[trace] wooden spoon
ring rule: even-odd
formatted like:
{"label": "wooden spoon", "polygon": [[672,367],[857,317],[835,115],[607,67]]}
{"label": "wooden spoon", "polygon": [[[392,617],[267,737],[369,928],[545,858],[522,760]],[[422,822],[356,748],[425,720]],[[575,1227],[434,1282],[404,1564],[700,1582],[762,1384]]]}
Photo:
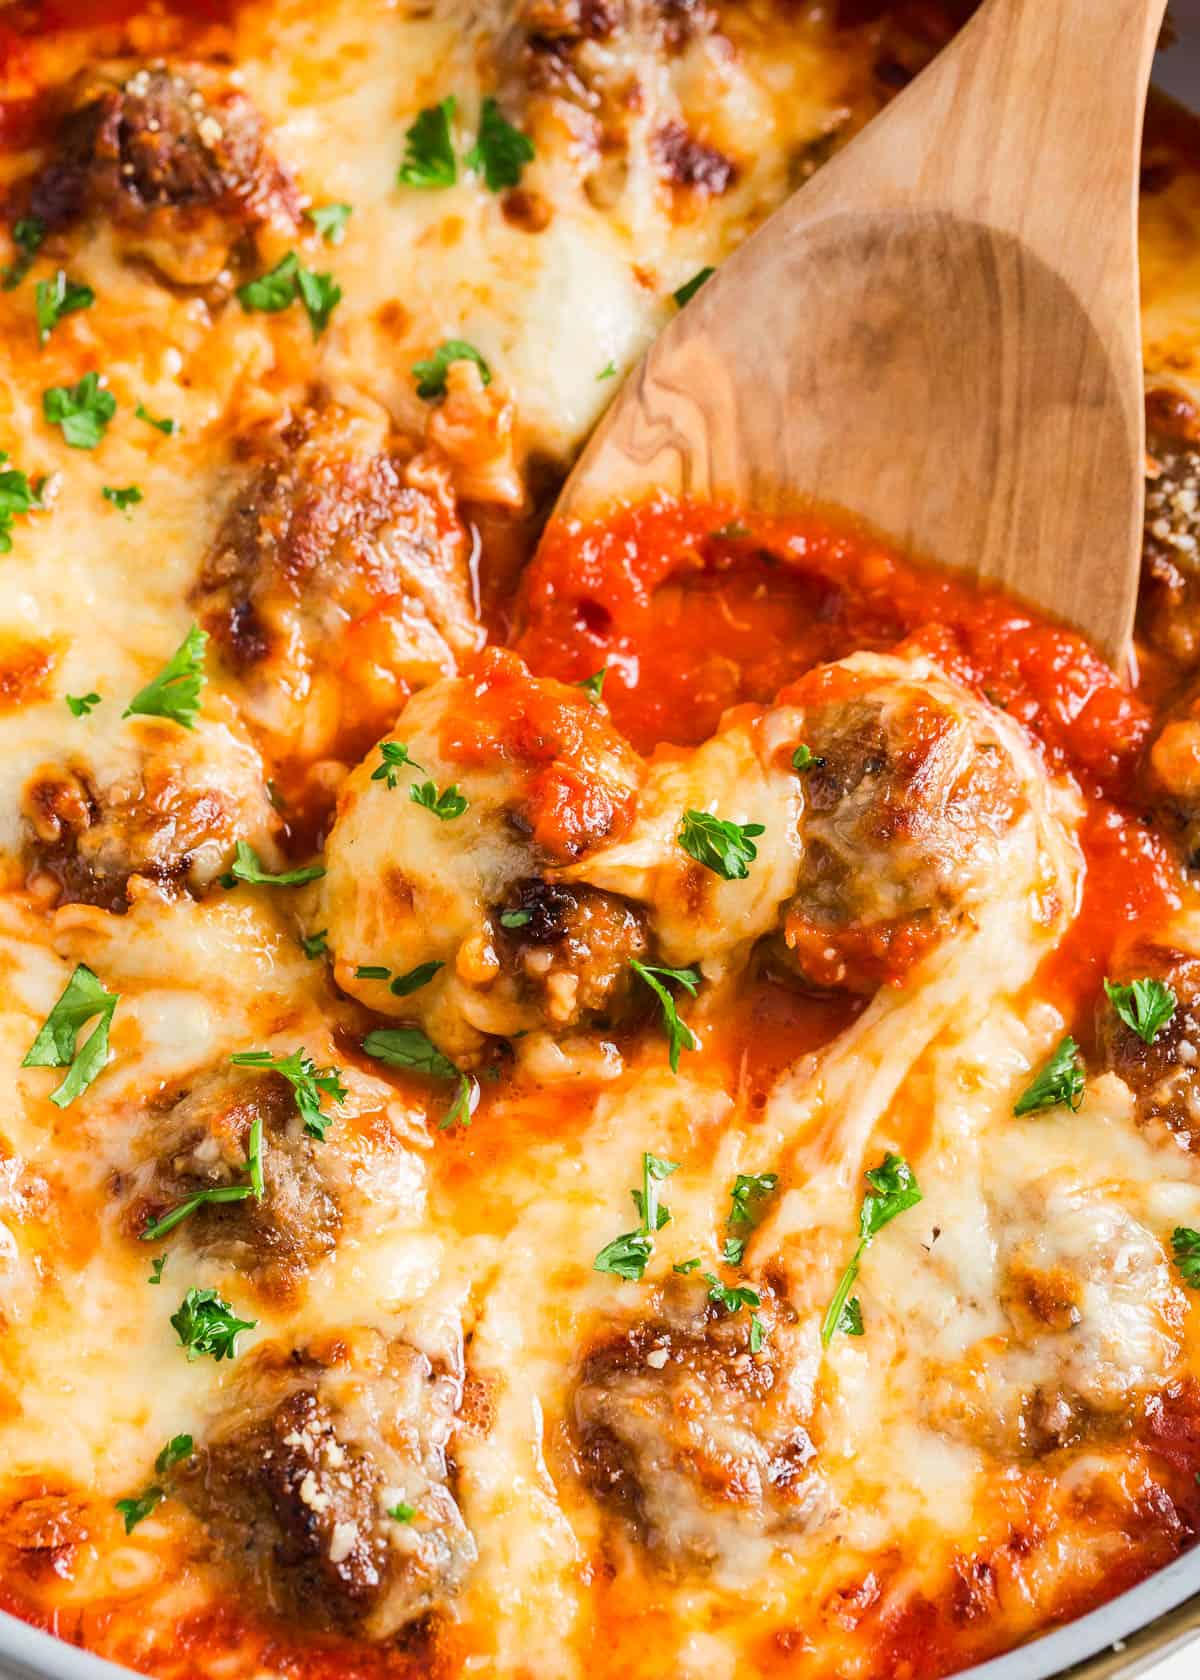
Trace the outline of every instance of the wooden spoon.
{"label": "wooden spoon", "polygon": [[1139,151],[1146,89],[1165,0],[989,0],[928,69],[730,258],[657,339],[598,427],[560,497],[559,513],[586,516],[657,491],[762,510],[786,509],[807,498],[853,510],[910,551],[995,581],[1084,631],[1114,663],[1126,658],[1134,611],[1142,521],[1144,429],[1136,232]]}

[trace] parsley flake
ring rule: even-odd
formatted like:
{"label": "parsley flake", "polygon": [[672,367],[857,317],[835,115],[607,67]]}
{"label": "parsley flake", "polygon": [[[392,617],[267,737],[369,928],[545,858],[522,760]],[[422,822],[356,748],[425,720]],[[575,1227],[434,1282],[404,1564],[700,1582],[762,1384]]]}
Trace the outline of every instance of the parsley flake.
{"label": "parsley flake", "polygon": [[811,769],[824,767],[826,760],[822,757],[814,755],[808,745],[801,743],[794,751],[791,762],[793,768],[802,773]]}
{"label": "parsley flake", "polygon": [[301,267],[297,270],[296,283],[298,294],[308,316],[314,340],[319,338],[328,326],[333,310],[342,298],[342,290],[331,274],[315,272]]}
{"label": "parsley flake", "polygon": [[767,1335],[766,1328],[757,1313],[752,1313],[750,1321],[749,1347],[752,1353],[760,1352],[765,1343]]}
{"label": "parsley flake", "polygon": [[50,424],[60,426],[66,443],[73,448],[92,449],[100,443],[116,410],[116,402],[110,391],[100,386],[98,374],[93,371],[84,375],[74,388],[60,385],[43,391],[42,404],[44,418]]}
{"label": "parsley flake", "polygon": [[1172,1237],[1172,1247],[1175,1263],[1186,1286],[1192,1289],[1200,1289],[1200,1232],[1188,1227],[1176,1227]]}
{"label": "parsley flake", "polygon": [[446,1130],[457,1122],[465,1127],[470,1126],[473,1106],[478,1097],[478,1085],[437,1048],[421,1030],[416,1027],[374,1030],[362,1041],[365,1054],[388,1065],[404,1068],[431,1078],[458,1080],[457,1088],[452,1105],[438,1125],[438,1130]]}
{"label": "parsley flake", "polygon": [[1162,1028],[1169,1024],[1175,1014],[1177,1006],[1176,995],[1170,986],[1155,978],[1139,978],[1126,985],[1117,985],[1106,979],[1104,983],[1105,992],[1119,1018],[1147,1044],[1152,1044]]}
{"label": "parsley flake", "polygon": [[1014,1105],[1013,1114],[1019,1116],[1065,1105],[1075,1112],[1082,1103],[1086,1080],[1084,1072],[1077,1061],[1078,1047],[1074,1039],[1069,1036],[1064,1038],[1048,1060]]}
{"label": "parsley flake", "polygon": [[208,635],[194,623],[178,648],[158,674],[134,696],[122,714],[123,719],[135,715],[159,716],[192,730],[200,708],[200,694],[206,680],[204,664]]}
{"label": "parsley flake", "polygon": [[773,1194],[778,1186],[778,1175],[773,1173],[758,1174],[738,1174],[730,1193],[731,1207],[727,1219],[727,1225],[743,1224],[753,1226],[759,1224],[763,1211],[754,1205]]}
{"label": "parsley flake", "polygon": [[[0,470],[0,553],[11,553],[12,545],[11,533],[13,518],[17,515],[41,509],[42,505],[40,495],[42,484],[40,480],[32,484],[25,472],[10,467]],[[8,459],[7,453],[0,451],[0,469]]]}
{"label": "parsley flake", "polygon": [[445,964],[439,960],[432,960],[417,966],[391,980],[389,987],[391,993],[399,997],[405,997],[424,987]]}
{"label": "parsley flake", "polygon": [[497,193],[518,185],[526,165],[535,159],[535,148],[529,137],[505,119],[496,100],[489,95],[482,100],[476,143],[466,155],[466,165],[482,174],[488,190]]}
{"label": "parsley flake", "polygon": [[92,307],[95,301],[95,294],[89,286],[68,280],[66,273],[60,269],[52,280],[40,280],[35,287],[35,303],[39,342],[42,346],[47,342],[53,329],[64,316]]}
{"label": "parsley flake", "polygon": [[469,802],[455,783],[440,792],[431,780],[420,784],[411,784],[409,791],[411,801],[430,811],[443,822],[453,820],[466,812]]}
{"label": "parsley flake", "polygon": [[101,696],[94,691],[85,695],[79,696],[66,695],[65,700],[67,705],[73,716],[77,717],[86,716],[97,706],[101,703]]}
{"label": "parsley flake", "polygon": [[229,889],[234,887],[239,881],[254,885],[299,886],[323,877],[326,871],[322,865],[309,865],[278,873],[266,871],[254,848],[244,841],[237,841],[235,848],[235,858],[228,873],[219,877],[220,884]]}
{"label": "parsley flake", "polygon": [[700,1257],[696,1256],[674,1265],[671,1270],[676,1274],[687,1275],[697,1270],[702,1263]]}
{"label": "parsley flake", "polygon": [[[863,1256],[879,1231],[900,1214],[921,1202],[922,1194],[911,1168],[901,1156],[888,1152],[879,1166],[864,1173],[869,1187],[860,1208],[858,1242],[851,1260],[843,1272],[822,1324],[821,1341],[826,1348],[845,1323],[857,1323],[861,1328],[861,1309],[848,1308],[852,1288],[858,1277]],[[860,1334],[860,1328],[847,1333]]]}
{"label": "parsley flake", "polygon": [[156,1485],[150,1485],[139,1496],[114,1501],[115,1509],[122,1515],[126,1535],[131,1534],[137,1525],[151,1515],[166,1496],[164,1490]]}
{"label": "parsley flake", "polygon": [[754,1289],[744,1286],[727,1286],[713,1274],[706,1272],[701,1274],[703,1278],[710,1286],[708,1293],[709,1300],[724,1307],[729,1313],[736,1313],[744,1306],[755,1308],[761,1305],[761,1297]]}
{"label": "parsley flake", "polygon": [[390,977],[391,972],[386,966],[374,965],[361,965],[355,968],[355,978],[387,981]]}
{"label": "parsley flake", "polygon": [[168,436],[172,436],[178,429],[178,424],[173,418],[155,418],[140,401],[136,404],[135,413],[136,417]]}
{"label": "parsley flake", "polygon": [[341,289],[330,274],[314,272],[304,267],[295,252],[290,252],[268,273],[248,282],[238,289],[237,296],[245,312],[277,313],[286,309],[299,297],[308,315],[314,339],[320,337],[327,325],[333,309],[342,297]]}
{"label": "parsley flake", "polygon": [[336,202],[321,206],[312,206],[305,213],[306,217],[313,225],[326,243],[337,246],[342,243],[347,222],[352,213],[352,206],[345,203]]}
{"label": "parsley flake", "polygon": [[682,985],[694,997],[702,978],[697,970],[690,968],[677,969],[664,966],[646,965],[635,959],[629,959],[629,965],[655,994],[660,1004],[669,1046],[669,1060],[673,1073],[678,1071],[681,1049],[696,1050],[699,1044],[690,1028],[680,1019],[675,999],[662,982],[664,978]]}
{"label": "parsley flake", "polygon": [[193,1286],[187,1292],[179,1308],[169,1319],[179,1338],[179,1345],[186,1349],[189,1363],[207,1354],[217,1362],[235,1357],[237,1350],[237,1337],[241,1331],[255,1328],[258,1321],[246,1321],[236,1317],[230,1304],[214,1289],[198,1289]]}
{"label": "parsley flake", "polygon": [[622,1234],[604,1246],[595,1257],[592,1268],[599,1272],[615,1275],[627,1281],[640,1281],[653,1251],[655,1233],[670,1221],[670,1211],[658,1202],[658,1185],[678,1169],[679,1164],[644,1151],[642,1158],[642,1187],[630,1193],[641,1219],[639,1230]]}
{"label": "parsley flake", "polygon": [[726,880],[745,879],[748,875],[748,864],[756,858],[758,852],[752,840],[765,832],[763,824],[754,823],[741,825],[718,818],[706,811],[687,810],[677,836],[679,846],[697,862]]}
{"label": "parsley flake", "polygon": [[431,400],[445,395],[447,388],[447,370],[454,362],[466,360],[472,362],[478,367],[483,386],[490,385],[492,376],[486,360],[474,346],[464,340],[448,339],[438,345],[430,358],[412,365],[411,372],[417,380],[417,395],[424,400]]}
{"label": "parsley flake", "polygon": [[706,282],[711,278],[716,271],[713,266],[704,266],[693,277],[672,293],[673,298],[679,308],[683,308]]}
{"label": "parsley flake", "polygon": [[616,376],[618,370],[615,361],[610,360],[602,370],[596,376],[597,382],[605,381]]}
{"label": "parsley flake", "polygon": [[141,489],[135,485],[119,488],[106,486],[101,489],[103,498],[121,511],[125,511],[131,506],[142,502],[144,498]]}
{"label": "parsley flake", "polygon": [[406,743],[388,740],[380,743],[379,748],[381,762],[371,773],[371,781],[383,780],[390,791],[398,786],[398,773],[401,768],[407,766],[420,771],[425,768],[410,758]]}
{"label": "parsley flake", "polygon": [[194,1444],[191,1434],[183,1433],[170,1439],[157,1456],[155,1463],[155,1469],[158,1474],[164,1474],[192,1453]]}
{"label": "parsley flake", "polygon": [[[110,1026],[120,995],[108,992],[93,971],[85,965],[78,964],[22,1062],[23,1067],[65,1067],[69,1070],[62,1082],[50,1095],[50,1101],[60,1108],[68,1107],[99,1075],[108,1060]],[[80,1032],[94,1018],[97,1023],[82,1045],[78,1043]]]}
{"label": "parsley flake", "polygon": [[865,1333],[861,1305],[858,1297],[850,1297],[845,1303],[834,1332],[856,1337],[862,1337]]}
{"label": "parsley flake", "polygon": [[320,930],[311,935],[301,936],[301,947],[306,958],[310,960],[315,960],[327,954],[327,930]]}
{"label": "parsley flake", "polygon": [[0,283],[5,291],[15,289],[27,274],[45,237],[45,226],[39,218],[30,217],[18,219],[12,227],[11,236],[18,253],[14,261],[0,272]]}
{"label": "parsley flake", "polygon": [[212,1187],[195,1193],[157,1219],[150,1222],[139,1234],[140,1240],[148,1242],[158,1240],[174,1229],[199,1208],[206,1205],[219,1205],[238,1202],[249,1198],[255,1193],[250,1183]]}
{"label": "parsley flake", "polygon": [[167,1256],[161,1255],[152,1260],[152,1269],[147,1281],[150,1285],[161,1285],[163,1271],[165,1267]]}
{"label": "parsley flake", "polygon": [[441,189],[454,185],[457,178],[457,167],[450,127],[458,105],[455,97],[451,94],[434,105],[422,109],[405,133],[405,153],[398,171],[398,184],[421,189]]}
{"label": "parsley flake", "polygon": [[604,684],[608,673],[608,667],[604,666],[590,676],[575,684],[586,693],[593,704],[599,705],[602,701]]}
{"label": "parsley flake", "polygon": [[503,911],[500,915],[500,922],[503,927],[510,930],[516,930],[526,925],[531,921],[533,912],[526,907],[513,910]]}
{"label": "parsley flake", "polygon": [[405,1502],[401,1501],[387,1508],[387,1515],[398,1522],[405,1523],[410,1523],[416,1515],[416,1507]]}
{"label": "parsley flake", "polygon": [[[278,1073],[292,1086],[298,1111],[304,1122],[304,1130],[308,1136],[323,1142],[332,1117],[321,1112],[321,1095],[328,1095],[336,1104],[344,1101],[349,1093],[340,1078],[341,1070],[334,1066],[319,1068],[301,1047],[285,1056],[274,1057],[266,1050],[235,1053],[230,1059],[232,1064]],[[252,1133],[251,1148],[251,1173],[254,1180],[254,1142]]]}

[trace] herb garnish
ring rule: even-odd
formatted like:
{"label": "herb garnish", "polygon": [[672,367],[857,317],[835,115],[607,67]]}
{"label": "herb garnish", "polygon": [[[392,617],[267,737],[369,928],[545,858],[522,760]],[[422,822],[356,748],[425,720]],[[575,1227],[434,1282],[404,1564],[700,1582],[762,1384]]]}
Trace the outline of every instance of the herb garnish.
{"label": "herb garnish", "polygon": [[13,518],[17,515],[40,509],[42,505],[40,497],[42,480],[31,484],[27,475],[18,469],[2,466],[8,459],[7,453],[0,450],[0,503],[0,553],[11,553],[12,545],[11,533]]}
{"label": "herb garnish", "polygon": [[[340,1078],[340,1069],[332,1065],[320,1069],[301,1047],[285,1056],[274,1057],[266,1050],[235,1053],[230,1059],[232,1064],[278,1073],[291,1084],[306,1134],[322,1142],[333,1117],[321,1112],[321,1093],[330,1096],[335,1103],[343,1102],[349,1093]],[[250,1161],[252,1182],[254,1178],[254,1141],[252,1132]]]}
{"label": "herb garnish", "polygon": [[373,1030],[363,1041],[363,1049],[368,1055],[389,1065],[406,1068],[431,1078],[457,1079],[458,1086],[451,1108],[438,1124],[438,1130],[446,1130],[456,1123],[470,1127],[472,1106],[478,1087],[472,1077],[461,1070],[433,1044],[423,1032],[415,1028]]}
{"label": "herb garnish", "polygon": [[447,388],[447,370],[454,362],[466,360],[474,363],[479,369],[482,385],[490,386],[492,375],[487,362],[476,348],[465,340],[451,339],[442,342],[434,351],[430,358],[412,365],[411,372],[417,380],[417,395],[424,400],[431,400],[445,395]]}
{"label": "herb garnish", "polygon": [[858,1243],[850,1262],[843,1272],[822,1324],[821,1343],[827,1347],[840,1329],[856,1335],[861,1334],[861,1308],[849,1306],[851,1290],[858,1276],[863,1256],[879,1231],[901,1213],[918,1204],[923,1197],[911,1168],[901,1156],[888,1152],[879,1166],[865,1173],[869,1188],[860,1208]]}
{"label": "herb garnish", "polygon": [[325,870],[323,865],[312,865],[300,867],[277,874],[265,870],[254,848],[244,841],[238,840],[235,847],[235,859],[229,871],[218,878],[221,885],[229,889],[235,887],[239,881],[255,885],[299,886],[325,876]]}
{"label": "herb garnish", "polygon": [[608,672],[608,667],[604,666],[587,678],[581,680],[575,685],[582,689],[593,703],[597,705],[601,703],[604,685]]}
{"label": "herb garnish", "polygon": [[35,287],[35,305],[40,345],[45,344],[54,328],[64,316],[91,307],[95,301],[95,293],[86,285],[69,281],[65,272],[59,269],[53,280],[40,280]]}
{"label": "herb garnish", "polygon": [[347,222],[352,213],[352,206],[345,203],[335,202],[321,206],[311,206],[305,213],[306,218],[311,222],[326,243],[337,246],[342,243]]}
{"label": "herb garnish", "polygon": [[136,406],[135,411],[136,417],[168,436],[174,435],[178,427],[178,422],[170,418],[157,418],[150,414],[143,404],[139,401]]}
{"label": "herb garnish", "polygon": [[237,1335],[242,1331],[253,1329],[258,1322],[238,1319],[229,1303],[223,1299],[215,1289],[198,1289],[193,1286],[188,1290],[180,1307],[170,1320],[178,1335],[180,1345],[186,1349],[189,1363],[207,1354],[217,1362],[236,1356]]}
{"label": "herb garnish", "polygon": [[392,979],[389,986],[390,993],[399,997],[405,997],[424,987],[445,964],[439,960],[433,960],[417,965],[407,972]]}
{"label": "herb garnish", "polygon": [[731,1206],[727,1221],[728,1225],[744,1224],[753,1226],[758,1224],[762,1216],[762,1210],[751,1205],[762,1201],[774,1193],[778,1185],[778,1175],[774,1173],[758,1174],[738,1174],[730,1193]]}
{"label": "herb garnish", "polygon": [[99,386],[99,374],[93,371],[84,375],[75,387],[61,386],[51,387],[43,392],[42,403],[44,419],[50,424],[61,426],[64,439],[70,447],[92,449],[100,443],[116,410],[116,402],[110,391]]}
{"label": "herb garnish", "polygon": [[141,1241],[155,1241],[166,1235],[202,1206],[235,1203],[249,1198],[256,1193],[250,1183],[218,1186],[196,1192],[156,1220],[151,1221],[138,1235]]}
{"label": "herb garnish", "polygon": [[152,1270],[147,1282],[151,1285],[161,1285],[163,1271],[165,1267],[167,1256],[162,1254],[151,1261]]}
{"label": "herb garnish", "polygon": [[1147,1044],[1152,1044],[1162,1028],[1170,1023],[1176,1012],[1177,999],[1172,987],[1157,979],[1146,977],[1137,979],[1126,985],[1115,984],[1106,979],[1104,983],[1105,992],[1119,1018]]}
{"label": "herb garnish", "polygon": [[1185,1227],[1178,1227],[1173,1231],[1172,1242],[1173,1255],[1177,1267],[1186,1286],[1192,1289],[1200,1289],[1200,1231]]}
{"label": "herb garnish", "polygon": [[679,1164],[644,1152],[642,1158],[642,1188],[630,1192],[642,1222],[637,1230],[620,1235],[604,1246],[595,1257],[592,1268],[599,1272],[615,1275],[627,1281],[640,1281],[653,1251],[655,1233],[670,1221],[670,1211],[658,1201],[658,1185],[677,1170]]}
{"label": "herb garnish", "polygon": [[686,810],[677,837],[679,846],[697,862],[726,880],[743,879],[748,876],[748,863],[756,859],[757,851],[752,839],[765,833],[764,825],[755,823],[741,825],[721,819],[704,811]]}
{"label": "herb garnish", "polygon": [[315,960],[325,955],[327,951],[327,930],[320,930],[311,935],[301,936],[301,947],[306,958],[310,960]]}
{"label": "herb garnish", "polygon": [[482,173],[488,190],[497,193],[518,185],[525,167],[535,157],[535,148],[529,137],[505,119],[496,100],[489,96],[482,100],[476,143],[466,155],[467,166]]}
{"label": "herb garnish", "polygon": [[629,966],[654,992],[660,1003],[669,1046],[669,1060],[672,1071],[677,1072],[681,1049],[695,1050],[698,1046],[696,1038],[689,1027],[680,1019],[675,999],[659,977],[681,984],[694,997],[702,977],[694,968],[672,968],[664,966],[643,964],[635,959],[629,959]]}
{"label": "herb garnish", "polygon": [[814,755],[807,744],[801,743],[794,751],[791,762],[793,768],[799,772],[804,772],[814,768],[823,768],[826,762],[825,758]]}
{"label": "herb garnish", "polygon": [[1073,1111],[1078,1110],[1082,1102],[1086,1081],[1085,1075],[1077,1060],[1078,1047],[1074,1039],[1069,1036],[1062,1040],[1051,1056],[1014,1105],[1013,1114],[1019,1116],[1059,1106],[1067,1106]]}
{"label": "herb garnish", "polygon": [[410,758],[406,743],[388,740],[380,743],[381,762],[371,773],[371,781],[383,780],[389,790],[394,790],[398,784],[398,773],[401,768],[407,766],[420,771],[423,767]]}
{"label": "herb garnish", "polygon": [[[108,992],[93,971],[85,965],[78,964],[22,1062],[23,1067],[67,1067],[68,1071],[62,1082],[50,1095],[50,1101],[60,1108],[68,1107],[98,1076],[108,1060],[110,1026],[120,995]],[[78,1044],[79,1035],[86,1024],[98,1016],[97,1023],[82,1045]]]}
{"label": "herb garnish", "polygon": [[208,636],[198,625],[193,624],[178,648],[158,674],[134,696],[122,714],[123,719],[133,715],[162,716],[186,728],[192,729],[200,709],[200,694],[205,682],[204,662]]}
{"label": "herb garnish", "polygon": [[136,484],[123,488],[119,488],[106,486],[102,488],[102,497],[121,511],[125,511],[131,506],[142,502],[144,498],[141,490]]}
{"label": "herb garnish", "polygon": [[268,273],[248,282],[237,290],[237,296],[245,312],[279,313],[287,308],[298,297],[307,312],[314,339],[319,338],[327,326],[332,312],[342,295],[341,289],[331,274],[314,272],[301,264],[295,252],[290,252]]}
{"label": "herb garnish", "polygon": [[409,791],[411,801],[430,811],[442,821],[450,821],[462,815],[468,808],[468,801],[455,783],[440,792],[431,780],[420,784],[411,784]]}
{"label": "herb garnish", "polygon": [[137,1525],[151,1515],[166,1496],[164,1490],[156,1485],[150,1485],[138,1496],[114,1501],[115,1509],[122,1515],[126,1535],[131,1534]]}
{"label": "herb garnish", "polygon": [[451,94],[435,105],[422,109],[405,134],[405,153],[398,171],[398,184],[423,189],[438,189],[453,186],[457,178],[457,168],[451,133],[451,123],[456,111],[457,100]]}
{"label": "herb garnish", "polygon": [[525,907],[501,912],[499,920],[503,927],[510,930],[516,930],[526,925],[531,921],[533,912]]}
{"label": "herb garnish", "polygon": [[693,277],[672,293],[673,297],[678,307],[683,308],[703,285],[709,280],[716,271],[713,266],[704,266]]}
{"label": "herb garnish", "polygon": [[12,264],[6,266],[0,274],[0,283],[4,290],[13,290],[18,286],[28,272],[45,237],[45,227],[39,218],[30,217],[18,219],[11,228],[11,236],[19,254]]}

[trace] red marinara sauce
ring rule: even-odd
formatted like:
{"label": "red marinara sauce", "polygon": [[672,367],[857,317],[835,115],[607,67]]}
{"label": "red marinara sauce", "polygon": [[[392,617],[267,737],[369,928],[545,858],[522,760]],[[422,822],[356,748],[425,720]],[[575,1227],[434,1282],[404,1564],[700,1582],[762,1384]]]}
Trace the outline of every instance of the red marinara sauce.
{"label": "red marinara sauce", "polygon": [[781,688],[814,666],[858,651],[924,651],[954,677],[1020,722],[1053,772],[1073,775],[1087,803],[1081,836],[1088,864],[1081,915],[1038,983],[1069,1010],[1089,1004],[1134,921],[1145,935],[1179,905],[1179,867],[1147,818],[1140,785],[1154,714],[1081,637],[1003,593],[958,575],[917,564],[862,527],[820,511],[768,516],[659,498],[597,522],[553,521],[526,573],[517,603],[516,647],[537,673],[577,683],[607,666],[603,695],[618,729],[643,753],[664,742],[688,746],[709,737],[726,708],[742,702],[770,703]]}

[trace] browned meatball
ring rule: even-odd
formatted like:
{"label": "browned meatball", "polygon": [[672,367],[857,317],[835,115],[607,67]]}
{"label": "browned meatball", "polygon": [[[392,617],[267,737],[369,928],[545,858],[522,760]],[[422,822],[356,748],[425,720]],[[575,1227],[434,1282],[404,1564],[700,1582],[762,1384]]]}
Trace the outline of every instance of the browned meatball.
{"label": "browned meatball", "polygon": [[328,1364],[300,1350],[249,1360],[227,1412],[170,1479],[170,1488],[205,1524],[229,1573],[253,1592],[266,1610],[306,1626],[381,1641],[441,1606],[458,1591],[475,1556],[474,1544],[447,1483],[447,1451],[463,1389],[459,1374],[436,1370],[424,1355],[402,1341],[387,1342],[375,1332],[352,1332],[341,1338]]}
{"label": "browned meatball", "polygon": [[1104,1063],[1128,1085],[1134,1096],[1140,1124],[1163,1123],[1192,1151],[1200,1151],[1200,959],[1166,947],[1143,943],[1128,953],[1114,978],[1125,984],[1142,977],[1159,979],[1171,987],[1177,1002],[1172,1019],[1158,1030],[1150,1044],[1122,1021],[1105,997],[1098,1006],[1097,1036]]}
{"label": "browned meatball", "polygon": [[247,1183],[249,1134],[255,1118],[262,1121],[264,1145],[264,1195],[231,1202],[202,1204],[163,1241],[183,1241],[240,1269],[267,1295],[284,1299],[293,1295],[312,1267],[335,1248],[342,1221],[341,1207],[329,1183],[327,1152],[332,1146],[308,1137],[290,1085],[278,1074],[221,1068],[202,1074],[185,1089],[167,1095],[138,1144],[140,1165],[120,1178],[121,1191],[128,1197],[128,1225],[138,1234],[199,1191]]}
{"label": "browned meatball", "polygon": [[243,681],[254,721],[292,747],[302,738],[315,753],[332,749],[343,713],[355,719],[360,748],[385,730],[410,692],[447,673],[483,640],[471,592],[468,538],[455,512],[450,484],[410,466],[411,449],[391,434],[381,417],[358,415],[328,402],[295,413],[239,441],[238,483],[190,597],[226,663]]}
{"label": "browned meatball", "polygon": [[814,1465],[816,1451],[787,1368],[798,1357],[787,1309],[764,1291],[759,1314],[768,1331],[761,1350],[751,1353],[749,1311],[730,1312],[709,1302],[703,1282],[672,1280],[659,1317],[643,1319],[604,1337],[584,1355],[574,1396],[574,1431],[580,1474],[591,1493],[662,1568],[673,1573],[736,1565],[748,1542],[801,1533],[817,1524],[828,1511],[828,1495]]}
{"label": "browned meatball", "polygon": [[134,68],[116,67],[86,72],[66,90],[53,158],[15,195],[20,214],[38,218],[50,233],[59,233],[97,217],[110,221],[127,253],[149,260],[168,280],[185,285],[206,285],[217,280],[238,241],[270,218],[292,225],[298,217],[298,198],[289,177],[266,149],[260,119],[245,96],[203,67],[176,68],[157,63]]}
{"label": "browned meatball", "polygon": [[61,763],[41,766],[23,790],[26,876],[38,884],[51,883],[59,903],[82,902],[121,914],[128,908],[131,881],[138,878],[196,892],[204,891],[225,868],[238,838],[247,840],[270,857],[280,822],[267,797],[261,760],[246,739],[229,727],[202,722],[191,732],[165,721],[140,719],[116,725],[115,736],[97,741],[94,758],[81,751]]}
{"label": "browned meatball", "polygon": [[[635,995],[630,959],[646,959],[650,945],[644,913],[614,895],[581,885],[565,885],[534,876],[518,883],[493,921],[498,930],[502,968],[516,975],[526,997],[554,1030],[586,1024],[615,1024],[645,1000]],[[506,927],[502,916],[527,918],[515,928]]]}
{"label": "browned meatball", "polygon": [[785,943],[805,978],[815,984],[869,992],[883,982],[898,983],[933,943],[962,921],[969,901],[983,889],[1004,837],[1027,804],[1010,752],[997,736],[987,708],[943,683],[916,680],[894,661],[877,661],[856,671],[847,665],[813,672],[789,693],[804,710],[804,741],[814,759],[804,778],[803,854],[799,887],[785,920]]}
{"label": "browned meatball", "polygon": [[1138,628],[1155,650],[1186,671],[1192,670],[1200,659],[1200,416],[1189,396],[1161,387],[1147,396],[1148,468],[1141,586],[1138,608]]}

